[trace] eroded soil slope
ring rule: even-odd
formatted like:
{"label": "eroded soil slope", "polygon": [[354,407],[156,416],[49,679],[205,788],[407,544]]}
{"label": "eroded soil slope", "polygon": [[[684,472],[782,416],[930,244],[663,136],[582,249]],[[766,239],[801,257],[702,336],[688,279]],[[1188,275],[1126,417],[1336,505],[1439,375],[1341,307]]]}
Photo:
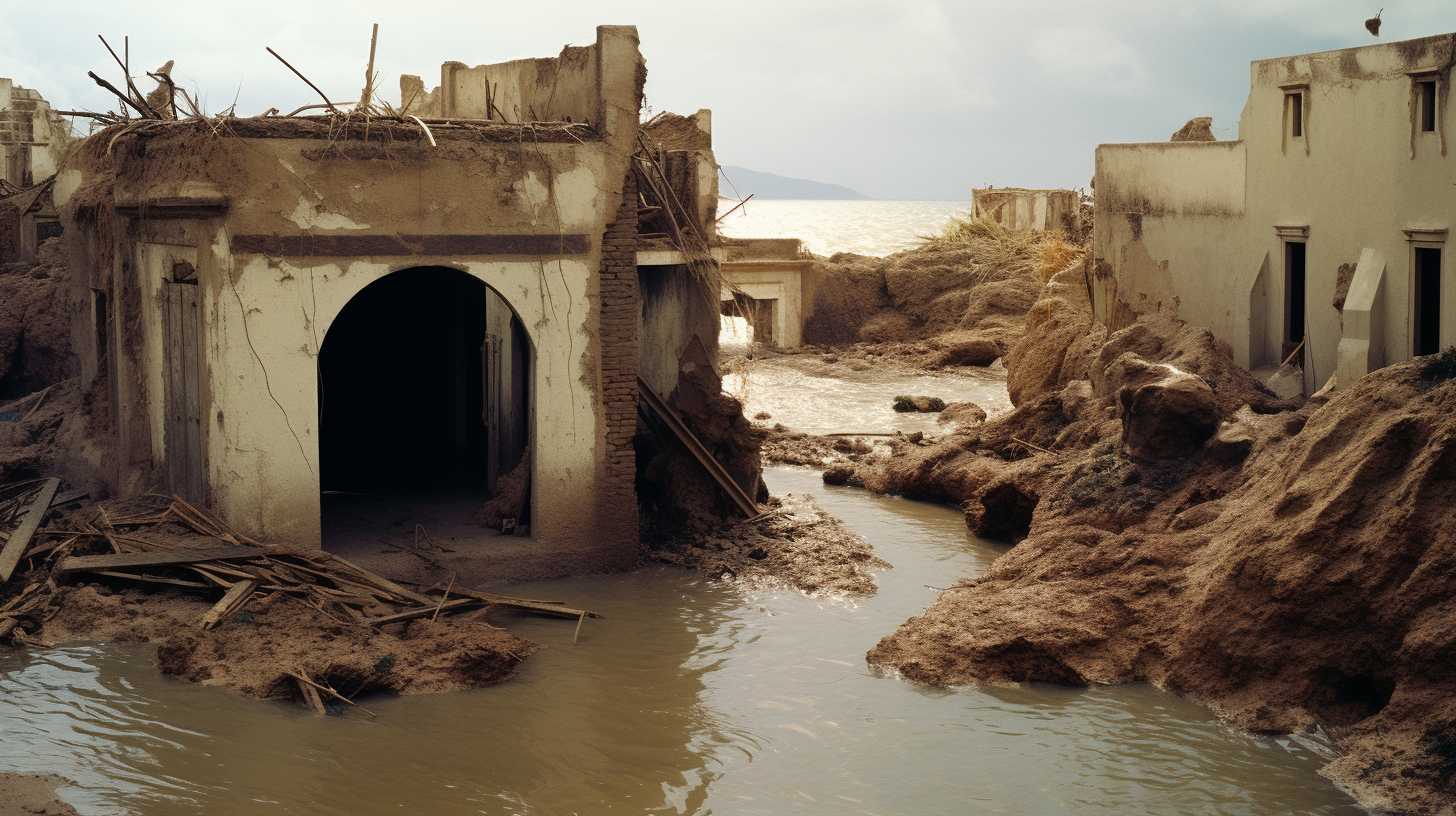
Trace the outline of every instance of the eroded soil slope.
{"label": "eroded soil slope", "polygon": [[1023,320],[1048,277],[1076,260],[1082,249],[1050,234],[1011,231],[985,221],[954,222],[944,234],[927,239],[920,247],[881,259],[840,253],[817,261],[820,280],[803,334],[805,344],[835,347],[859,343],[874,344],[902,356],[915,357],[926,368],[960,365],[986,366],[1001,356],[1022,336]]}
{"label": "eroded soil slope", "polygon": [[1104,338],[1086,322],[1085,303],[1064,278],[1029,315],[1027,338],[1009,358],[1016,411],[854,473],[870,487],[963,505],[969,525],[983,534],[1018,542],[983,575],[956,586],[870,651],[868,660],[929,684],[1041,681],[1071,684],[1149,681],[1205,701],[1245,729],[1274,732],[1323,729],[1344,753],[1325,770],[1371,807],[1432,814],[1456,803],[1456,410],[1456,380],[1443,378],[1433,358],[1387,368],[1300,406],[1276,400],[1234,364],[1206,331],[1153,317]]}

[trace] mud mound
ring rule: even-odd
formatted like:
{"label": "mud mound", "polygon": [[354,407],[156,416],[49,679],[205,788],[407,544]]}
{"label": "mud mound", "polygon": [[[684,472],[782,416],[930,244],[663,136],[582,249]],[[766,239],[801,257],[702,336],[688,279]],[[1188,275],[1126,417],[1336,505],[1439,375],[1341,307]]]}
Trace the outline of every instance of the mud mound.
{"label": "mud mound", "polygon": [[[1036,680],[1071,684],[1151,681],[1209,702],[1242,727],[1265,732],[1324,728],[1346,753],[1326,770],[1370,804],[1411,812],[1434,812],[1456,800],[1447,746],[1456,735],[1456,677],[1449,671],[1456,643],[1456,452],[1456,383],[1423,380],[1415,363],[1378,371],[1333,398],[1281,415],[1241,412],[1199,451],[1175,461],[1141,464],[1123,457],[1108,438],[1082,450],[1033,455],[1040,472],[1019,461],[1002,480],[1023,482],[1013,491],[1000,480],[956,490],[971,503],[994,504],[1011,522],[1033,492],[1037,495],[1025,538],[983,575],[958,586],[869,652],[869,660],[931,684]],[[1227,456],[1231,428],[1244,438],[1235,456]],[[925,454],[925,463],[950,454],[943,450]],[[976,472],[962,461],[958,473]]]}
{"label": "mud mound", "polygon": [[69,275],[61,239],[53,237],[40,245],[36,264],[29,267],[11,267],[11,271],[0,273],[0,402],[21,396],[77,374],[71,345],[67,287]]}
{"label": "mud mound", "polygon": [[807,496],[788,493],[769,516],[755,522],[745,522],[696,539],[679,541],[650,553],[655,560],[697,569],[711,576],[756,582],[784,583],[808,593],[835,592],[870,594],[876,590],[872,572],[890,565],[875,557],[871,546]]}
{"label": "mud mound", "polygon": [[1045,279],[1080,258],[1084,250],[1049,234],[1008,230],[998,225],[976,221],[956,221],[942,234],[925,239],[921,247],[881,259],[842,254],[819,260],[815,269],[816,289],[803,336],[806,344],[839,345],[853,342],[894,343],[921,341],[959,330],[975,330],[980,338],[1007,347],[1020,338],[1024,314],[1035,302]]}
{"label": "mud mound", "polygon": [[20,401],[12,402],[19,421],[0,421],[0,484],[47,475],[60,475],[70,484],[90,490],[99,496],[107,463],[104,446],[107,409],[104,389],[100,388],[91,393],[83,393],[75,379],[53,385]]}
{"label": "mud mound", "polygon": [[83,639],[156,643],[161,672],[192,682],[222,686],[253,697],[296,699],[299,691],[289,673],[303,673],[348,695],[433,693],[494,684],[509,677],[535,646],[479,620],[466,622],[456,618],[447,623],[421,620],[395,625],[387,632],[343,623],[300,601],[278,593],[250,604],[245,612],[215,629],[203,631],[196,623],[213,603],[179,594],[148,592],[99,584],[63,588],[59,614],[42,628],[41,637],[54,644]]}
{"label": "mud mound", "polygon": [[889,305],[884,285],[883,259],[847,254],[838,254],[815,262],[813,275],[819,282],[815,292],[811,315],[805,321],[802,336],[805,343],[823,345],[839,345],[855,342],[867,317]]}
{"label": "mud mound", "polygon": [[1013,404],[1021,405],[1058,389],[1075,379],[1088,379],[1093,355],[1097,352],[1105,335],[1105,328],[1094,325],[1083,270],[1079,267],[1071,267],[1053,276],[1025,316],[1025,330],[1020,341],[1011,347],[1005,360],[1008,371],[1007,387]]}
{"label": "mud mound", "polygon": [[57,798],[57,788],[68,783],[66,779],[52,775],[40,775],[0,773],[0,816],[76,816],[77,812],[73,807]]}

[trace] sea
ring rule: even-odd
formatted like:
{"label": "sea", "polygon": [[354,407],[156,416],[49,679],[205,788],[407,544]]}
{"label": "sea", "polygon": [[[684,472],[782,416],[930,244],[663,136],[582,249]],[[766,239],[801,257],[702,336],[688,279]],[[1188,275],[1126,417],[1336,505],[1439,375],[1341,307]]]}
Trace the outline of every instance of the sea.
{"label": "sea", "polygon": [[[826,256],[839,252],[883,256],[914,247],[920,238],[940,232],[952,218],[969,216],[970,201],[811,200],[762,200],[752,199],[718,223],[718,233],[731,238],[800,238],[809,252]],[[738,204],[737,200],[720,198],[718,212],[725,213]]]}

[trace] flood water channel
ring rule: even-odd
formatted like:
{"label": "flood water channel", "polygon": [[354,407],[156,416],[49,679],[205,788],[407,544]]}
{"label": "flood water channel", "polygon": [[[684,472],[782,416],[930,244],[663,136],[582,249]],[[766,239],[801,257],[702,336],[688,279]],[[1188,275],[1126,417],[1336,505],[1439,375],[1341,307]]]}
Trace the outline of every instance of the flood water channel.
{"label": "flood water channel", "polygon": [[812,598],[790,590],[741,587],[668,567],[516,585],[517,594],[564,600],[604,612],[573,646],[571,625],[546,619],[511,618],[510,629],[543,645],[515,680],[494,688],[444,695],[369,700],[376,720],[354,711],[321,720],[292,705],[258,701],[160,676],[150,647],[99,645],[0,654],[0,770],[59,773],[76,781],[62,793],[86,814],[636,814],[979,814],[1358,813],[1351,800],[1317,775],[1323,752],[1292,740],[1251,737],[1222,726],[1200,707],[1148,687],[927,690],[869,670],[862,657],[878,638],[930,603],[938,586],[982,569],[1004,549],[969,535],[956,510],[823,485],[815,472],[776,466],[765,475],[773,492],[807,492],[868,539],[894,568],[878,575],[880,593],[867,599]]}

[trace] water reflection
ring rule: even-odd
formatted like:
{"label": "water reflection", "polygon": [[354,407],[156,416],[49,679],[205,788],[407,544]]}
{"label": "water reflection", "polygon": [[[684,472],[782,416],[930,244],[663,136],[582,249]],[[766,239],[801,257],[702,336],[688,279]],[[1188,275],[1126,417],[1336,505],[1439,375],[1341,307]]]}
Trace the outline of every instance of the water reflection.
{"label": "water reflection", "polygon": [[229,693],[161,678],[146,647],[107,646],[0,655],[0,768],[61,773],[78,781],[71,796],[84,813],[483,814],[714,813],[718,814],[1065,813],[1354,813],[1350,801],[1315,774],[1323,759],[1305,747],[1255,739],[1218,726],[1198,707],[1148,688],[927,690],[869,672],[862,655],[879,637],[932,600],[934,589],[989,563],[1002,549],[971,537],[954,510],[823,486],[813,472],[776,468],[767,475],[772,490],[808,491],[873,541],[895,568],[878,575],[881,592],[869,600],[809,598],[794,592],[743,591],[666,568],[523,585],[520,593],[569,600],[604,611],[573,646],[570,625],[539,619],[512,619],[509,626],[544,646],[514,682],[479,692],[370,701],[376,720],[353,713],[321,721],[296,708],[242,699]]}

